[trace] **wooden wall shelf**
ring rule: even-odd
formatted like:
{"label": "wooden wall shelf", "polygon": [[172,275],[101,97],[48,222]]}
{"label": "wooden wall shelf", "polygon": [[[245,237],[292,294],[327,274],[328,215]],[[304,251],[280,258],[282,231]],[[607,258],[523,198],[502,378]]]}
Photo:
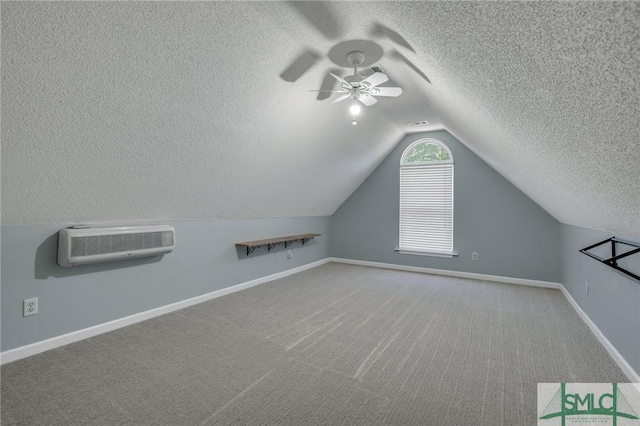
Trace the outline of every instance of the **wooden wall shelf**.
{"label": "wooden wall shelf", "polygon": [[289,247],[292,244],[297,241],[301,240],[304,246],[307,242],[316,237],[321,236],[321,234],[307,233],[308,234],[303,234],[267,239],[252,241],[236,243],[236,247],[244,247],[248,256],[257,248],[263,245],[267,245],[267,250],[270,251],[275,247],[283,243],[285,248]]}

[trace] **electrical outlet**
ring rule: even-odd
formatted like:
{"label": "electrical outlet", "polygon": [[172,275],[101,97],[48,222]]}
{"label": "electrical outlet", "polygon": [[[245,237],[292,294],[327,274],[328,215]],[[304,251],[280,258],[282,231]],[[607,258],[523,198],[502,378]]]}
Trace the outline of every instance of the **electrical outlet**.
{"label": "electrical outlet", "polygon": [[472,252],[472,260],[474,261],[478,261],[478,253],[476,252]]}
{"label": "electrical outlet", "polygon": [[585,283],[585,291],[588,296],[589,294],[589,283],[587,280]]}
{"label": "electrical outlet", "polygon": [[292,252],[293,251],[289,250],[287,252],[287,259],[292,259]]}
{"label": "electrical outlet", "polygon": [[28,316],[35,315],[38,313],[38,298],[29,298],[31,299],[27,299],[23,300],[23,315],[24,317]]}
{"label": "electrical outlet", "polygon": [[281,258],[281,254],[282,253],[279,252],[275,253],[275,257],[276,261],[279,261]]}

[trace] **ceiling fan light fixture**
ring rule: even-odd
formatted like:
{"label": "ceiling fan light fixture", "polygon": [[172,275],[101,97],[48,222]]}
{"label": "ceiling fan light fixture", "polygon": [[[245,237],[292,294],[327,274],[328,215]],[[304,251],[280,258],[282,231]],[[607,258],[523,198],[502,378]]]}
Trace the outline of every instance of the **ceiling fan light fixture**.
{"label": "ceiling fan light fixture", "polygon": [[320,90],[318,91],[343,93],[329,103],[337,103],[350,98],[353,102],[349,109],[349,113],[353,118],[352,125],[357,125],[356,117],[362,110],[360,103],[367,107],[376,104],[378,101],[377,97],[397,97],[401,95],[403,91],[401,87],[397,87],[379,86],[389,80],[388,76],[382,72],[381,68],[378,70],[372,68],[373,74],[358,72],[358,66],[364,62],[365,58],[364,52],[359,50],[353,50],[346,55],[349,63],[354,67],[352,75],[342,77],[332,72],[328,72],[340,85],[338,90]]}

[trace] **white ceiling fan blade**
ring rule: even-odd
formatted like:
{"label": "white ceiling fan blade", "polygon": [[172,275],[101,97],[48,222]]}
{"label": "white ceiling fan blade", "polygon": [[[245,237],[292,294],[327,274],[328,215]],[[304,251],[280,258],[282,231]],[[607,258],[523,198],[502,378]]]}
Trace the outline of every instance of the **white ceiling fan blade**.
{"label": "white ceiling fan blade", "polygon": [[364,83],[368,83],[371,87],[379,86],[378,85],[388,81],[388,76],[380,72],[375,72],[360,83],[362,86]]}
{"label": "white ceiling fan blade", "polygon": [[[336,86],[337,81],[328,73],[333,72],[338,73],[341,71],[333,67],[333,69],[328,70],[321,83],[320,90],[333,90],[339,88],[341,88]],[[320,101],[327,99],[331,96],[331,92],[318,92],[316,99]],[[345,90],[347,89],[342,88]]]}
{"label": "white ceiling fan blade", "polygon": [[349,92],[344,94],[330,102],[331,103],[335,103],[340,102],[350,97],[351,93]]}
{"label": "white ceiling fan blade", "polygon": [[313,89],[309,89],[309,91],[320,92],[332,92],[341,93],[348,92],[348,90],[347,89],[337,90],[331,90]]}
{"label": "white ceiling fan blade", "polygon": [[370,95],[365,93],[361,93],[358,99],[358,100],[366,106],[370,106],[376,103],[377,103],[377,99]]}
{"label": "white ceiling fan blade", "polygon": [[351,86],[351,84],[341,77],[333,73],[328,73],[332,76],[344,87],[346,88],[350,88]]}
{"label": "white ceiling fan blade", "polygon": [[373,96],[396,97],[402,94],[403,92],[402,88],[398,87],[377,87],[369,89],[369,94]]}

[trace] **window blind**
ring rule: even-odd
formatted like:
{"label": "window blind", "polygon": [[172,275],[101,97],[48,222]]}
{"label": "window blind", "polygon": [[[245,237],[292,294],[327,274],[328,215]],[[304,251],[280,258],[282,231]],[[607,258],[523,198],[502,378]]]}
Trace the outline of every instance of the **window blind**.
{"label": "window blind", "polygon": [[453,252],[453,164],[433,164],[435,165],[402,166],[400,172],[400,235],[399,242],[400,248],[411,249],[420,251]]}

